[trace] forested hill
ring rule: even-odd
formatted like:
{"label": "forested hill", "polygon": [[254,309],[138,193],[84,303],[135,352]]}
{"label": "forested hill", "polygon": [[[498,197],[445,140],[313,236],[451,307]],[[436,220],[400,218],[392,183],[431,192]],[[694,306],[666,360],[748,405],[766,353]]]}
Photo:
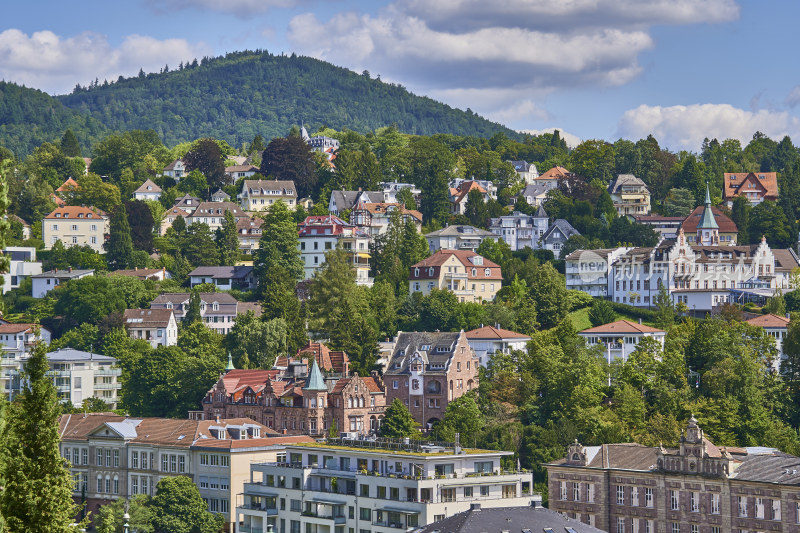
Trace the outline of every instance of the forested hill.
{"label": "forested hill", "polygon": [[108,129],[99,121],[87,115],[83,115],[64,106],[61,102],[42,91],[0,81],[0,145],[9,149],[19,156],[24,156],[44,142],[58,140],[68,128],[75,133],[82,145],[88,147],[94,141],[108,133]]}
{"label": "forested hill", "polygon": [[337,129],[348,128],[362,133],[393,124],[402,132],[416,134],[446,133],[488,137],[500,131],[513,138],[520,137],[515,132],[472,113],[455,109],[426,97],[413,95],[400,85],[384,83],[366,73],[360,74],[312,58],[245,51],[174,67],[166,72],[123,79],[107,84],[101,82],[89,88],[78,88],[71,94],[57,97],[65,106],[95,118],[111,130],[154,129],[168,146],[206,136],[223,139],[235,146],[251,141],[257,133],[267,138],[286,135],[291,126],[304,122],[311,132],[324,125]]}

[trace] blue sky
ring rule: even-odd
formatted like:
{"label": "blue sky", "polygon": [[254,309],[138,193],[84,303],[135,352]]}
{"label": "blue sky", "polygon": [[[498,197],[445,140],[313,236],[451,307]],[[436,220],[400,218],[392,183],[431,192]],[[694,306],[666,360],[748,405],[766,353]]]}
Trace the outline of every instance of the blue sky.
{"label": "blue sky", "polygon": [[430,0],[319,1],[315,0],[130,0],[126,3],[91,0],[69,3],[43,0],[13,3],[0,23],[0,78],[58,94],[94,80],[134,74],[141,68],[151,71],[189,59],[249,48],[314,56],[357,71],[363,70],[454,106],[474,111],[519,130],[541,131],[556,128],[582,139],[641,138],[652,132],[668,148],[698,150],[703,137],[738,138],[745,144],[757,129],[775,138],[788,134],[800,141],[800,72],[797,55],[800,33],[796,31],[800,5],[796,0],[745,1],[741,0]]}

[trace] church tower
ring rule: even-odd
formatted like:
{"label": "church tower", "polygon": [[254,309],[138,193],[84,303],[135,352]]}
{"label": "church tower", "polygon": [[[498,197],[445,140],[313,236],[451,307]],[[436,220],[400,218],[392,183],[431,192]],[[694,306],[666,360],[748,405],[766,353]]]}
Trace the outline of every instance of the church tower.
{"label": "church tower", "polygon": [[719,227],[716,221],[712,210],[708,182],[706,188],[705,206],[702,215],[701,220],[697,227],[696,244],[706,246],[717,246],[720,244],[719,239]]}

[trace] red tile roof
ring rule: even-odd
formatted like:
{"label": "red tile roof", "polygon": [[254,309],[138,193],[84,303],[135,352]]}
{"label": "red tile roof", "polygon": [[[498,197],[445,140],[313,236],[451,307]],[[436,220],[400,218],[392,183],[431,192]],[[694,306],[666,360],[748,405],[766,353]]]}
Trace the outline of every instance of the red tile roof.
{"label": "red tile roof", "polygon": [[466,332],[465,336],[469,339],[532,339],[529,336],[509,330],[499,328],[492,326],[485,326],[480,328]]}
{"label": "red tile roof", "polygon": [[[493,280],[502,279],[502,275],[500,266],[493,262],[473,252],[466,250],[448,250],[440,249],[427,258],[411,267],[410,274],[410,279],[438,279],[441,266],[445,264],[453,256],[465,267],[468,279],[478,279]],[[474,264],[469,260],[475,257],[482,257],[482,264]],[[478,269],[477,275],[473,277],[471,272],[472,268]],[[434,268],[434,274],[430,275],[427,270],[430,266]],[[415,277],[414,273],[416,268],[420,268],[420,275]],[[484,269],[490,268],[490,276],[485,276]]]}
{"label": "red tile roof", "polygon": [[470,180],[468,181],[464,181],[455,189],[451,189],[451,195],[456,196],[456,198],[452,201],[455,203],[459,203],[467,197],[470,191],[476,190],[482,194],[486,194],[488,192],[480,184],[474,181]]}
{"label": "red tile roof", "polygon": [[70,219],[82,219],[100,217],[105,217],[107,213],[92,206],[88,207],[76,206],[65,206],[56,208],[44,218],[49,219],[63,218]]}
{"label": "red tile roof", "polygon": [[764,328],[788,328],[791,319],[771,313],[747,320],[747,323]]}
{"label": "red tile roof", "polygon": [[0,324],[0,334],[13,334],[26,332],[32,329],[33,324],[27,323],[21,323],[17,324],[11,323],[7,323],[5,324]]}
{"label": "red tile roof", "polygon": [[235,369],[225,374],[222,379],[226,390],[232,391],[244,385],[252,386],[254,389],[259,385],[263,386],[267,382],[275,379],[279,372],[278,370],[257,370]]}
{"label": "red tile roof", "polygon": [[78,184],[73,178],[69,177],[62,185],[57,188],[55,192],[66,192],[76,190],[80,187]]}
{"label": "red tile roof", "polygon": [[[681,228],[687,234],[696,234],[698,225],[704,213],[705,206],[698,206],[682,221]],[[712,207],[712,212],[719,228],[719,233],[737,233],[738,229],[735,223],[718,208]]]}
{"label": "red tile roof", "polygon": [[580,332],[581,334],[604,333],[620,334],[631,333],[665,333],[664,331],[659,329],[623,319],[607,324],[587,329]]}
{"label": "red tile roof", "polygon": [[[736,173],[724,173],[724,187],[723,194],[726,199],[733,198],[746,192],[758,192],[760,197],[771,199],[777,199],[778,193],[777,174],[774,172],[740,172]],[[755,186],[750,188],[749,184],[753,184]]]}
{"label": "red tile roof", "polygon": [[345,373],[345,363],[349,363],[349,358],[346,353],[341,351],[335,352],[331,351],[327,346],[322,343],[310,341],[305,347],[299,349],[295,357],[300,359],[304,356],[313,356],[322,370]]}
{"label": "red tile roof", "polygon": [[546,180],[561,179],[569,177],[571,173],[565,168],[560,166],[556,166],[542,174],[536,179],[542,180]]}

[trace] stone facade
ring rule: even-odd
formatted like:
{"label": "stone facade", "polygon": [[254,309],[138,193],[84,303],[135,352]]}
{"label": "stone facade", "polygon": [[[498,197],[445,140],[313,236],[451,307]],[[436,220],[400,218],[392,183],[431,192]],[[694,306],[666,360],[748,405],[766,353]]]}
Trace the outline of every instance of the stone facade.
{"label": "stone facade", "polygon": [[765,448],[718,448],[706,438],[693,417],[678,448],[647,447],[631,443],[584,447],[577,442],[570,446],[566,458],[547,465],[551,508],[608,532],[675,533],[705,533],[765,531],[800,532],[800,474],[797,468],[800,458]]}

